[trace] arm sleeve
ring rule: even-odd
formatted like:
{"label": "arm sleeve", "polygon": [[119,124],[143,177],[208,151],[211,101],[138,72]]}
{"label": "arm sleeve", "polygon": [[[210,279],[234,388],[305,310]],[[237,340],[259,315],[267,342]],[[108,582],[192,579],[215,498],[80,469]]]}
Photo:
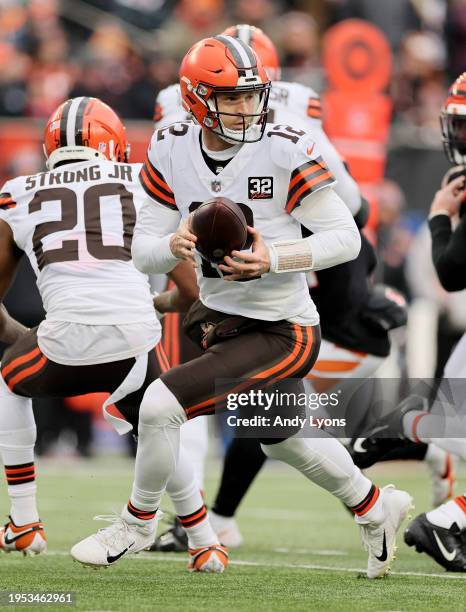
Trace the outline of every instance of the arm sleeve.
{"label": "arm sleeve", "polygon": [[301,201],[300,206],[293,209],[292,216],[314,234],[305,239],[310,245],[312,256],[312,270],[317,271],[354,259],[358,256],[361,246],[361,241],[359,232],[352,216],[347,207],[331,187],[328,187],[308,195]]}
{"label": "arm sleeve", "polygon": [[139,271],[146,273],[168,273],[181,261],[172,254],[169,244],[171,236],[176,230],[182,217],[178,211],[147,200],[141,207],[134,231],[132,245],[132,256],[134,264]]}
{"label": "arm sleeve", "polygon": [[439,215],[432,217],[429,221],[429,226],[432,238],[432,259],[440,281],[445,290],[450,291],[458,291],[466,288],[466,217],[462,217],[460,223],[452,233],[451,221],[448,215]]}

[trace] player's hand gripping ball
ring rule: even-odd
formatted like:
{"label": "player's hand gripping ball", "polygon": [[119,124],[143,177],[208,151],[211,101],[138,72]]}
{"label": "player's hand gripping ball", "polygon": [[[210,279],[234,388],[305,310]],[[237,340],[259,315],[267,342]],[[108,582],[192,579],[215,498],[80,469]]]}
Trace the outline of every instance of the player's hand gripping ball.
{"label": "player's hand gripping ball", "polygon": [[210,262],[217,264],[222,262],[225,256],[236,250],[242,250],[246,244],[248,234],[246,218],[240,206],[227,198],[215,197],[201,204],[194,212],[191,219],[191,232],[197,236],[196,248],[203,257]]}

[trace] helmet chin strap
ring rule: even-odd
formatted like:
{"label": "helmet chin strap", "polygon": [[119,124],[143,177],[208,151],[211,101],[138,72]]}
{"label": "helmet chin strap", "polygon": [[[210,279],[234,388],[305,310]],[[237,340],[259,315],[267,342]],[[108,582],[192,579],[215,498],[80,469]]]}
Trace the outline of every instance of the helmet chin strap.
{"label": "helmet chin strap", "polygon": [[219,120],[222,126],[223,132],[214,131],[214,133],[220,137],[221,139],[230,144],[247,143],[246,137],[256,131],[257,125],[253,124],[244,130],[238,131],[229,129],[224,126],[220,119]]}

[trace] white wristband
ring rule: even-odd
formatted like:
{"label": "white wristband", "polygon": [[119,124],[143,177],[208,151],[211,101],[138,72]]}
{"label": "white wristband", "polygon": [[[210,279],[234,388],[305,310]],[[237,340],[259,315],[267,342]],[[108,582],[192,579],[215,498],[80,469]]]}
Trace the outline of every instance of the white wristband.
{"label": "white wristband", "polygon": [[312,269],[313,261],[311,246],[307,238],[299,240],[273,243],[269,248],[271,264],[270,265],[270,271],[275,273],[298,272],[304,272]]}

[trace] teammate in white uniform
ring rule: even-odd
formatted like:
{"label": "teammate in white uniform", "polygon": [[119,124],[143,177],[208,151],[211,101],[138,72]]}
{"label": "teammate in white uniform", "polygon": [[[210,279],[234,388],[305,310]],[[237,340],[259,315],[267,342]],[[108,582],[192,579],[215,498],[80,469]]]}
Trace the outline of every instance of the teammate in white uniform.
{"label": "teammate in white uniform", "polygon": [[[3,355],[0,382],[0,453],[5,469],[11,503],[10,520],[0,531],[0,550],[38,554],[46,549],[43,525],[39,520],[35,497],[36,490],[33,450],[36,432],[30,397],[64,397],[102,391],[112,393],[106,404],[108,418],[113,420],[120,432],[137,429],[139,405],[146,387],[168,367],[160,342],[161,328],[155,314],[147,276],[136,269],[131,261],[131,243],[137,212],[146,196],[137,178],[141,166],[128,164],[125,129],[114,111],[95,98],[80,97],[66,101],[52,115],[45,129],[45,148],[48,171],[36,175],[19,177],[4,184],[0,198],[0,297],[5,296],[23,251],[27,255],[37,276],[37,283],[46,311],[46,319],[34,330],[25,330],[2,310],[1,339],[11,345]],[[182,463],[167,489],[189,535],[194,550],[217,545],[218,541],[208,523],[205,508],[187,459],[182,457]],[[139,550],[153,541],[155,513],[132,498],[123,510],[126,522],[111,517],[112,525],[105,540],[98,536],[107,551],[104,565],[109,565],[121,556],[121,550],[115,551],[111,535],[124,529],[132,550]],[[148,467],[140,466],[143,477]]]}
{"label": "teammate in white uniform", "polygon": [[[217,404],[225,401],[227,391],[219,394],[215,387],[216,379],[229,377],[228,392],[236,389],[234,379],[242,379],[241,388],[250,389],[253,379],[265,385],[287,377],[295,380],[297,387],[316,359],[319,342],[318,314],[310,298],[304,271],[324,268],[356,257],[360,246],[359,232],[349,211],[331,187],[334,181],[312,138],[294,127],[266,124],[269,81],[259,59],[245,43],[225,35],[199,41],[186,55],[180,69],[183,102],[200,125],[178,123],[154,133],[140,179],[151,200],[141,208],[132,249],[135,265],[147,272],[167,272],[181,259],[196,260],[201,299],[191,309],[185,323],[193,338],[207,329],[205,354],[164,374],[147,389],[140,410],[138,456],[151,456],[154,468],[151,491],[160,496],[177,462],[180,426],[186,419],[214,412]],[[367,575],[372,578],[385,575],[393,555],[397,531],[411,504],[410,496],[389,486],[381,491],[356,469],[347,451],[335,439],[290,437],[283,432],[285,439],[261,438],[265,453],[290,464],[352,508],[360,525],[369,555]],[[218,265],[210,265],[195,254],[196,237],[189,231],[189,214],[196,206],[218,193],[241,204],[249,223],[252,251],[235,251]],[[78,544],[83,558],[97,561],[105,552],[92,535]],[[301,239],[301,223],[315,233],[309,238]],[[139,479],[137,458],[134,488],[138,486]],[[221,337],[224,330],[230,329],[230,337]]]}

